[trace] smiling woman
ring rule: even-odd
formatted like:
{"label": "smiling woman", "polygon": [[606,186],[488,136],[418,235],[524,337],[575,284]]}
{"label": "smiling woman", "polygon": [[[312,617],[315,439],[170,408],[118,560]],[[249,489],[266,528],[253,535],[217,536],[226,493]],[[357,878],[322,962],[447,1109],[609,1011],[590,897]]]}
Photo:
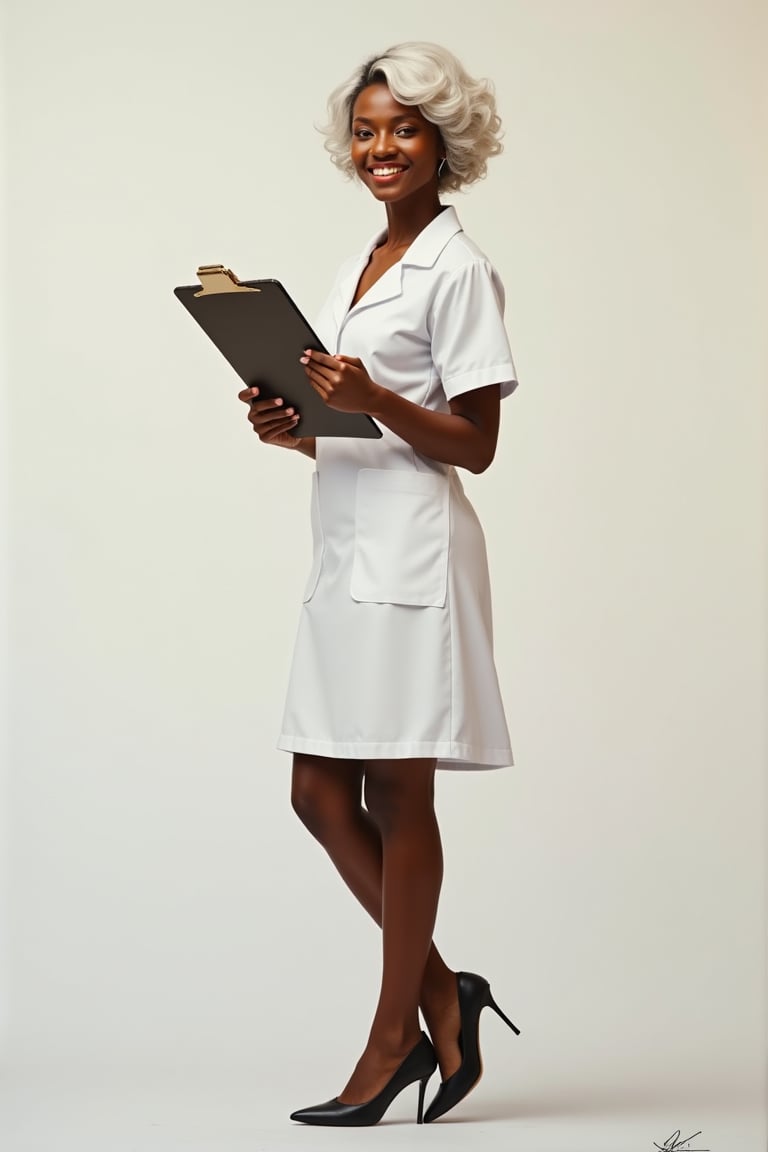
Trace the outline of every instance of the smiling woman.
{"label": "smiling woman", "polygon": [[398,197],[405,191],[412,193],[432,181],[443,157],[441,136],[436,126],[426,119],[417,107],[409,108],[396,100],[386,83],[380,82],[365,86],[354,102],[350,156],[359,177],[379,199],[386,201],[389,190],[396,188]]}
{"label": "smiling woman", "polygon": [[[486,1005],[500,1013],[484,977],[449,969],[432,941],[442,874],[442,848],[433,804],[436,767],[471,770],[512,765],[512,753],[493,655],[490,589],[483,531],[455,469],[484,472],[496,455],[501,400],[518,384],[503,320],[504,290],[495,267],[463,230],[454,209],[440,201],[440,192],[457,189],[485,176],[487,158],[499,151],[499,123],[490,83],[471,79],[453,55],[434,44],[401,44],[366,64],[332,94],[328,147],[335,164],[362,183],[385,208],[387,226],[342,266],[314,328],[329,353],[306,349],[301,359],[312,387],[331,409],[370,414],[383,428],[380,440],[294,437],[297,414],[251,389],[240,393],[259,438],[317,460],[312,483],[313,562],[304,594],[278,747],[293,754],[292,803],[300,818],[325,849],[352,892],[383,930],[383,967],[379,1000],[364,1052],[341,1095],[291,1115],[306,1124],[350,1126],[376,1124],[398,1092],[415,1081],[420,1084],[417,1119],[421,1121],[425,1085],[439,1063],[443,1081],[423,1118],[429,1123],[459,1103],[480,1079],[479,1015]],[[419,1008],[430,1033],[420,1031]]]}
{"label": "smiling woman", "polygon": [[440,46],[427,42],[408,42],[371,59],[331,93],[328,103],[328,119],[325,145],[334,164],[348,177],[356,175],[356,166],[350,151],[352,132],[352,110],[360,93],[375,80],[385,83],[396,100],[405,107],[417,109],[438,131],[444,146],[445,163],[440,173],[438,187],[440,192],[458,191],[486,175],[487,160],[501,151],[500,132],[501,122],[496,110],[493,88],[489,81],[471,77],[455,56]]}

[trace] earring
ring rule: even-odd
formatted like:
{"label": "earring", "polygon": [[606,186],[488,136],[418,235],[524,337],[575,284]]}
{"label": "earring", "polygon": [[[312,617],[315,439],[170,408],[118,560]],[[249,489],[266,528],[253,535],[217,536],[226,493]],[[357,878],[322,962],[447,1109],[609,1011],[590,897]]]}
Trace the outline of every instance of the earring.
{"label": "earring", "polygon": [[446,159],[444,156],[440,161],[437,172],[438,178],[442,176],[444,166],[446,165]]}

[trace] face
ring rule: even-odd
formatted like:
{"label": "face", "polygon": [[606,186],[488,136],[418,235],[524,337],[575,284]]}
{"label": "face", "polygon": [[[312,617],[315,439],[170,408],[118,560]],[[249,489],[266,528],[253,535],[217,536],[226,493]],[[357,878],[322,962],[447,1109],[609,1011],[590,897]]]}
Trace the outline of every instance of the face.
{"label": "face", "polygon": [[437,199],[437,170],[442,154],[439,132],[435,125],[425,119],[417,107],[400,104],[393,96],[385,83],[375,83],[365,88],[358,96],[353,107],[351,157],[359,177],[378,200],[385,202],[401,201],[417,193]]}

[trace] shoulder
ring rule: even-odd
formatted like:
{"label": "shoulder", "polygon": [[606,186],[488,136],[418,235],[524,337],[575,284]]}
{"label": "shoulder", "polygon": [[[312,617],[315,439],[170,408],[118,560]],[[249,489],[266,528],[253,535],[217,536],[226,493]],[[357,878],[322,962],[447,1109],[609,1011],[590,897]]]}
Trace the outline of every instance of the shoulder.
{"label": "shoulder", "polygon": [[482,292],[490,288],[504,306],[504,287],[497,269],[489,257],[472,238],[463,231],[459,231],[450,239],[441,252],[434,266],[436,295],[440,295],[445,291],[462,287]]}
{"label": "shoulder", "polygon": [[341,280],[353,270],[360,262],[362,258],[363,252],[360,250],[344,258],[337,269],[336,276],[336,280]]}
{"label": "shoulder", "polygon": [[355,252],[347,255],[337,267],[330,291],[331,297],[337,292],[346,289],[352,276],[357,280],[362,270],[368,262],[372,251],[381,237],[380,232],[369,238],[365,244]]}
{"label": "shoulder", "polygon": [[493,265],[489,257],[467,233],[462,230],[455,233],[446,244],[440,255],[439,263],[450,269],[456,269],[476,263],[482,263],[493,269]]}
{"label": "shoulder", "polygon": [[369,234],[365,242],[343,260],[337,271],[337,280],[342,280],[362,264],[367,263],[374,249],[386,236],[386,232],[379,229],[374,233]]}
{"label": "shoulder", "polygon": [[346,257],[337,267],[331,286],[331,295],[337,290],[352,273],[360,261],[360,254],[358,253]]}
{"label": "shoulder", "polygon": [[433,305],[438,307],[449,299],[458,298],[466,302],[474,300],[481,306],[494,299],[503,313],[505,298],[504,286],[497,269],[485,252],[465,232],[461,231],[452,236],[441,252],[434,266]]}

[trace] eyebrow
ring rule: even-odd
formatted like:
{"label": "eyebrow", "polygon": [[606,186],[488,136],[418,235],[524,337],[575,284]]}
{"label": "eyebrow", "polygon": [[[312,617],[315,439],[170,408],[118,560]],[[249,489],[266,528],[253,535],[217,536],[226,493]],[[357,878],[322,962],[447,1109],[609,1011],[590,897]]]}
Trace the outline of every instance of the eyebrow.
{"label": "eyebrow", "polygon": [[[404,120],[417,119],[417,115],[414,113],[402,114],[392,118],[391,117],[390,123],[396,123],[404,121]],[[371,124],[375,122],[365,117],[358,116],[354,116],[352,121],[358,121],[365,124]]]}

